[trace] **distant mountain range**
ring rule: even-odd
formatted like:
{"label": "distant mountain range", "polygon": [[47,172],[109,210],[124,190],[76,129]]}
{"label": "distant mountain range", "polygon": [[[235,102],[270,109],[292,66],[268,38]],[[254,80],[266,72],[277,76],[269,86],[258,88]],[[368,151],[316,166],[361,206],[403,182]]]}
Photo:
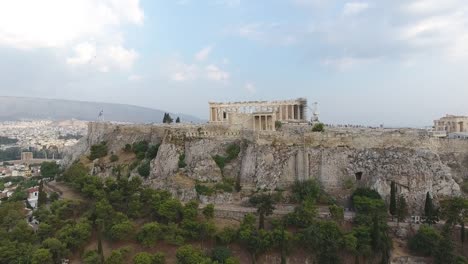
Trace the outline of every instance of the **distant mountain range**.
{"label": "distant mountain range", "polygon": [[[31,98],[25,97],[14,97],[0,96],[0,121],[14,121],[18,120],[31,119],[35,120],[40,119],[59,120],[76,119],[90,121],[97,120],[100,112],[103,111],[105,121],[129,122],[134,123],[161,123],[165,112],[161,110],[122,104],[107,103],[78,101],[54,99]],[[184,122],[189,122],[198,123],[203,121],[196,117],[184,114],[170,113],[171,117],[175,120],[177,116]]]}

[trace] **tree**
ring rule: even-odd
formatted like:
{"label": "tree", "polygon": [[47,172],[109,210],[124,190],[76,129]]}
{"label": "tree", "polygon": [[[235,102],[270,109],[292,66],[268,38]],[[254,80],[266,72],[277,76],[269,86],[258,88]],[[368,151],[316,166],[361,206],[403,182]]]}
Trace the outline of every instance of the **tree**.
{"label": "tree", "polygon": [[264,227],[264,220],[265,216],[271,215],[275,209],[274,202],[273,198],[272,198],[271,194],[259,194],[261,195],[257,195],[250,197],[249,201],[253,206],[257,207],[257,212],[259,216],[259,229],[263,229]]}
{"label": "tree", "polygon": [[128,256],[130,251],[129,248],[125,247],[115,250],[112,251],[110,256],[106,259],[105,264],[123,264],[127,263],[126,260]]}
{"label": "tree", "polygon": [[163,119],[163,123],[168,124],[172,123],[173,121],[173,120],[169,113],[165,113]]}
{"label": "tree", "polygon": [[332,219],[339,224],[341,224],[344,220],[344,208],[340,206],[334,205],[330,205],[329,208],[330,214]]}
{"label": "tree", "polygon": [[100,258],[99,254],[94,250],[90,251],[86,251],[82,259],[84,264],[99,264],[103,263]]}
{"label": "tree", "polygon": [[393,180],[391,183],[390,201],[389,209],[390,213],[392,215],[392,219],[393,221],[393,217],[397,214],[397,207],[396,190],[396,184]]}
{"label": "tree", "polygon": [[176,252],[176,263],[179,264],[207,264],[211,263],[211,259],[208,257],[204,255],[202,251],[190,245],[184,245],[186,246],[179,247]]}
{"label": "tree", "polygon": [[48,249],[52,255],[53,259],[55,263],[59,263],[69,252],[66,248],[64,244],[57,239],[55,238],[49,238],[45,240],[42,243],[43,248]]}
{"label": "tree", "polygon": [[325,128],[324,124],[322,123],[316,123],[312,128],[312,132],[323,132]]}
{"label": "tree", "polygon": [[47,195],[44,190],[43,187],[43,181],[41,180],[39,185],[37,206],[38,208],[45,205],[47,202]]}
{"label": "tree", "polygon": [[141,252],[137,254],[136,254],[133,259],[133,263],[136,264],[152,264],[153,262],[153,256],[150,254],[145,252]]}
{"label": "tree", "polygon": [[[446,221],[446,225],[452,228],[456,225],[459,224],[463,226],[465,222],[468,217],[468,200],[461,197],[455,197],[441,202],[441,208],[442,208],[441,212],[442,216]],[[461,234],[459,238],[464,239],[464,234]],[[464,228],[461,228],[460,231],[464,233]]]}
{"label": "tree", "polygon": [[301,202],[307,200],[313,201],[315,202],[318,198],[320,195],[320,187],[316,180],[311,179],[306,181],[298,182],[300,181],[295,182],[292,188],[293,197],[296,202]]}
{"label": "tree", "polygon": [[42,162],[40,168],[41,176],[47,178],[53,178],[59,174],[60,170],[60,168],[58,164],[54,161],[50,162]]}
{"label": "tree", "polygon": [[144,162],[138,167],[138,172],[142,177],[147,178],[150,174],[150,162],[148,161]]}
{"label": "tree", "polygon": [[180,119],[181,118],[177,117],[175,122],[178,123],[180,123]]}
{"label": "tree", "polygon": [[33,253],[31,264],[53,264],[54,262],[52,256],[52,255],[48,249],[40,248]]}
{"label": "tree", "polygon": [[205,217],[205,218],[209,220],[214,218],[214,206],[213,204],[209,204],[207,205],[206,205],[202,212]]}
{"label": "tree", "polygon": [[258,255],[271,248],[273,244],[272,243],[272,233],[265,230],[258,230],[255,228],[256,222],[255,216],[251,214],[247,214],[244,218],[240,226],[238,233],[239,242],[247,249],[251,256],[253,264],[255,263]]}
{"label": "tree", "polygon": [[132,223],[127,220],[116,224],[111,227],[110,231],[110,235],[113,240],[117,240],[117,241],[121,240],[130,239],[131,238],[131,234],[133,234],[134,227]]}
{"label": "tree", "polygon": [[162,238],[162,230],[158,222],[152,222],[144,225],[143,226],[137,235],[137,240],[142,244],[147,247],[149,247],[155,244],[158,240]]}
{"label": "tree", "polygon": [[433,255],[437,247],[439,242],[442,238],[439,232],[435,229],[428,225],[421,225],[419,229],[415,235],[411,237],[408,243],[410,250],[416,253],[424,255],[429,256]]}
{"label": "tree", "polygon": [[429,192],[428,193],[427,191],[426,196],[424,211],[424,223],[431,225],[436,223],[439,219],[438,218],[438,213],[433,204],[432,198]]}
{"label": "tree", "polygon": [[397,216],[398,224],[400,221],[404,221],[407,218],[408,214],[408,207],[405,198],[402,196],[400,196],[398,200],[397,211]]}
{"label": "tree", "polygon": [[335,222],[329,221],[318,221],[316,224],[312,225],[306,229],[303,233],[302,239],[304,243],[313,249],[316,254],[316,259],[317,263],[330,264],[340,263],[340,259],[338,254],[340,249],[344,244],[344,238],[342,233],[338,226]]}
{"label": "tree", "polygon": [[106,142],[101,142],[100,144],[92,145],[91,148],[90,153],[89,160],[95,160],[95,159],[107,156],[108,152],[108,147]]}
{"label": "tree", "polygon": [[443,232],[442,237],[439,241],[439,242],[435,250],[434,257],[434,263],[437,264],[450,264],[455,263],[454,244],[450,236],[451,234],[451,230],[449,226],[445,226]]}
{"label": "tree", "polygon": [[227,259],[231,257],[232,255],[231,251],[226,247],[222,246],[218,246],[214,248],[213,248],[211,252],[211,256],[212,260],[217,261],[217,263],[225,263]]}

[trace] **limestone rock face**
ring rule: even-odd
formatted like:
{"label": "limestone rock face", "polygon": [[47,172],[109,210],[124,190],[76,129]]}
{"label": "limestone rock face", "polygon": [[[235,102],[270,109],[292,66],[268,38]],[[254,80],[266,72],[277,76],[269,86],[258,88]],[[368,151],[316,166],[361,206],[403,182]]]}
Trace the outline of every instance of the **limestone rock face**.
{"label": "limestone rock face", "polygon": [[168,178],[174,174],[178,169],[179,158],[183,151],[181,148],[173,144],[162,144],[159,148],[158,154],[156,158],[152,161],[150,177],[148,178],[155,179],[153,178],[160,179],[164,179]]}
{"label": "limestone rock face", "polygon": [[[431,193],[436,200],[446,196],[461,195],[459,184],[464,180],[468,180],[468,141],[458,140],[445,140],[425,136],[424,131],[410,130],[381,130],[329,131],[322,133],[310,133],[305,129],[267,133],[253,133],[233,132],[228,129],[209,125],[201,126],[184,126],[118,125],[106,123],[90,123],[88,136],[73,148],[66,151],[63,164],[67,165],[82,155],[88,155],[91,145],[106,141],[110,151],[119,151],[126,145],[145,139],[152,144],[161,144],[156,158],[151,161],[151,172],[145,183],[156,188],[163,188],[185,200],[197,198],[203,202],[230,203],[235,199],[232,194],[219,192],[210,197],[202,197],[197,194],[194,188],[197,182],[212,184],[221,182],[226,178],[234,179],[246,192],[263,189],[270,190],[287,187],[296,181],[311,179],[317,179],[326,191],[344,204],[348,201],[353,189],[360,186],[370,187],[376,190],[387,200],[390,193],[390,185],[393,180],[397,184],[398,194],[405,197],[414,215],[419,213],[427,192]],[[241,150],[238,158],[226,163],[222,171],[212,158],[216,155],[227,156],[226,149],[231,144],[237,144]],[[111,168],[103,167],[96,170],[99,176],[111,175]],[[179,168],[179,157],[185,153],[186,168]]]}

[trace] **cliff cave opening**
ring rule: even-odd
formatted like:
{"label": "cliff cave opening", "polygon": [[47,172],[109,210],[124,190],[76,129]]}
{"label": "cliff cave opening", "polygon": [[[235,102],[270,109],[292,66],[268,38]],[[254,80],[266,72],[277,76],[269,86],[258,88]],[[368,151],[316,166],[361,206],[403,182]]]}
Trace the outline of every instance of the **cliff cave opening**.
{"label": "cliff cave opening", "polygon": [[363,172],[356,172],[355,174],[356,180],[360,181],[362,178]]}

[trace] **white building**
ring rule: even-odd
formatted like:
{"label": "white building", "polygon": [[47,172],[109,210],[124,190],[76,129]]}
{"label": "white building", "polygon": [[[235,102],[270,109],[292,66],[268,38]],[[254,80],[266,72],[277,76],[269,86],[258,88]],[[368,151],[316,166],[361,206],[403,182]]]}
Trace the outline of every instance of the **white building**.
{"label": "white building", "polygon": [[37,186],[29,189],[28,190],[28,196],[27,200],[31,207],[35,209],[37,206],[39,194],[39,189]]}

